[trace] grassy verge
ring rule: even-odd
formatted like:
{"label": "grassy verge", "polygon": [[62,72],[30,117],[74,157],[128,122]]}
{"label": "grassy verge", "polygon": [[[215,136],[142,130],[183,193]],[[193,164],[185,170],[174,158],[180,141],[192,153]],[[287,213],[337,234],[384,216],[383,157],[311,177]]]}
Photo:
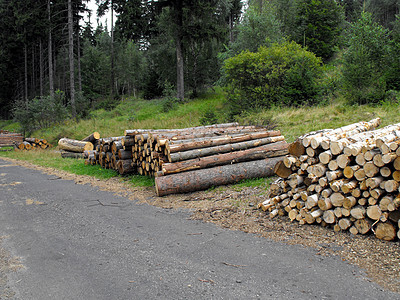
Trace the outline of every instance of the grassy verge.
{"label": "grassy verge", "polygon": [[125,176],[120,176],[116,171],[108,169],[103,169],[99,166],[85,165],[83,160],[81,159],[61,158],[59,153],[51,150],[36,150],[32,151],[22,151],[0,152],[0,157],[7,157],[27,161],[40,166],[54,168],[72,173],[72,174],[92,176],[99,179],[108,179],[114,177],[119,177],[123,180],[129,181],[134,186],[139,186],[146,187],[154,185],[154,179],[144,176],[135,175]]}

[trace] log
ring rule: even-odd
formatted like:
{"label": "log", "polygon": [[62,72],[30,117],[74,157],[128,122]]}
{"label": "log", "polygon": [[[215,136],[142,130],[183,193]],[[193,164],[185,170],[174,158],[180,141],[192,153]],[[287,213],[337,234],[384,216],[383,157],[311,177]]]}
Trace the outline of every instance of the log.
{"label": "log", "polygon": [[346,218],[341,218],[338,222],[338,224],[341,230],[345,230],[349,229],[352,225],[352,223],[350,219]]}
{"label": "log", "polygon": [[360,218],[362,219],[357,219],[354,223],[354,225],[357,229],[358,233],[363,234],[367,234],[371,229],[372,222],[368,219],[366,218]]}
{"label": "log", "polygon": [[330,150],[326,150],[326,151],[319,154],[319,158],[320,162],[324,164],[327,164],[331,161],[333,157],[333,155]]}
{"label": "log", "polygon": [[92,143],[91,142],[87,142],[70,139],[66,138],[61,138],[58,142],[59,149],[74,152],[78,152],[82,153],[86,150],[93,150],[94,148]]}
{"label": "log", "polygon": [[[284,141],[284,136],[278,136],[276,137],[269,137],[261,139],[238,143],[231,144],[227,144],[219,146],[197,149],[182,152],[170,153],[168,155],[168,159],[170,163],[192,159],[202,157],[214,155],[220,153],[224,153],[238,151],[246,149],[257,148],[261,146]],[[287,144],[286,148],[289,146]],[[283,143],[286,144],[286,142]]]}
{"label": "log", "polygon": [[91,142],[93,144],[95,144],[97,140],[101,139],[100,138],[100,134],[97,132],[93,132],[93,133],[83,139],[82,140],[82,141]]}
{"label": "log", "polygon": [[366,211],[364,207],[362,206],[357,206],[353,208],[352,208],[350,212],[352,217],[358,220],[359,219],[363,219],[365,217],[366,213]]}
{"label": "log", "polygon": [[305,154],[305,148],[302,144],[300,140],[299,139],[294,142],[290,144],[288,150],[290,154],[294,156],[299,157]]}
{"label": "log", "polygon": [[136,164],[134,164],[133,165],[132,160],[128,159],[124,160],[119,160],[116,165],[117,168],[120,175],[130,174],[133,173],[137,173],[137,169]]}
{"label": "log", "polygon": [[345,177],[349,179],[351,179],[354,175],[355,172],[361,168],[359,165],[354,165],[356,166],[346,166],[343,171],[344,178]]}
{"label": "log", "polygon": [[352,196],[350,196],[346,197],[343,201],[343,207],[347,209],[351,209],[353,207],[357,204],[357,200],[356,198]]}
{"label": "log", "polygon": [[[280,135],[280,131],[266,131],[264,132],[259,132],[244,134],[218,137],[204,138],[204,139],[185,142],[185,140],[182,140],[182,143],[176,143],[176,141],[167,141],[165,146],[169,153],[173,153],[177,152],[210,147],[222,145],[231,144],[253,140],[264,139],[264,138],[273,137],[278,141],[284,140],[284,137]],[[277,137],[280,136],[280,138]]]}
{"label": "log", "polygon": [[283,156],[288,153],[287,148],[288,144],[285,142],[281,142],[245,150],[239,151],[217,155],[208,156],[190,160],[182,161],[174,163],[167,163],[162,165],[162,170],[165,175],[183,172],[193,170],[213,167],[228,164],[232,164],[245,161],[256,160],[265,158],[270,157]]}
{"label": "log", "polygon": [[170,194],[184,193],[207,189],[213,186],[232,184],[244,179],[265,177],[272,176],[274,171],[274,167],[278,162],[284,159],[281,157],[276,157],[259,160],[228,165],[206,169],[192,171],[165,176],[156,177],[155,182],[157,195],[162,196]]}
{"label": "log", "polygon": [[398,190],[399,186],[399,182],[398,182],[394,180],[387,180],[385,183],[384,187],[386,191],[390,193],[395,191]]}
{"label": "log", "polygon": [[379,168],[372,162],[367,162],[363,167],[364,172],[367,177],[373,177],[377,174],[379,173]]}
{"label": "log", "polygon": [[120,160],[132,159],[132,151],[122,150],[124,149],[119,149],[118,152],[118,156]]}
{"label": "log", "polygon": [[375,232],[375,236],[380,239],[388,241],[391,241],[395,239],[397,233],[394,225],[390,222],[384,222],[386,223],[379,222],[376,227]]}
{"label": "log", "polygon": [[379,220],[382,215],[382,212],[379,206],[377,205],[371,205],[367,207],[367,215],[370,219],[375,220]]}
{"label": "log", "polygon": [[322,217],[324,221],[328,224],[332,224],[336,222],[336,216],[334,214],[333,210],[328,210],[324,211],[324,212]]}
{"label": "log", "polygon": [[330,200],[333,206],[338,207],[342,207],[345,198],[342,193],[341,193],[335,192],[337,193],[333,193],[330,197]]}
{"label": "log", "polygon": [[80,159],[84,159],[84,157],[83,153],[72,152],[68,151],[61,151],[60,154],[61,152],[61,157],[64,158],[69,158]]}

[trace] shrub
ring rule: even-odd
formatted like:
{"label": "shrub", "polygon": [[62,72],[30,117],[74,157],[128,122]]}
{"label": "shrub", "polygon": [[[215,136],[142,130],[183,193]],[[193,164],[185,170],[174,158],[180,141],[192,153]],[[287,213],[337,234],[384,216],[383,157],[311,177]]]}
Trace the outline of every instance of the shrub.
{"label": "shrub", "polygon": [[295,105],[312,104],[317,102],[319,91],[317,82],[322,73],[322,64],[321,59],[294,42],[285,42],[278,44],[274,44],[270,47],[260,47],[258,51],[254,53],[246,51],[226,60],[224,66],[224,71],[226,75],[228,84],[228,101],[231,106],[231,114],[237,114],[244,110],[261,107],[267,108],[273,105]]}
{"label": "shrub", "polygon": [[37,129],[49,127],[54,124],[64,121],[68,116],[68,109],[63,105],[64,97],[64,93],[57,91],[54,98],[49,96],[37,97],[26,102],[24,101],[17,101],[14,106],[13,111],[14,119],[21,124],[22,130],[28,133],[28,135],[33,131]]}

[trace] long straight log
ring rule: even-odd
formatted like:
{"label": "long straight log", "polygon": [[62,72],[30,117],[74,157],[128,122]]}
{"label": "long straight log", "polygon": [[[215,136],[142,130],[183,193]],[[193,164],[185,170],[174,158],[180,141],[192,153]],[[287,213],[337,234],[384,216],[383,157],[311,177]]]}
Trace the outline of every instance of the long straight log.
{"label": "long straight log", "polygon": [[254,140],[237,143],[205,148],[198,149],[181,152],[173,153],[169,153],[168,158],[169,162],[173,163],[174,162],[187,160],[202,157],[213,155],[220,153],[224,153],[237,151],[251,148],[255,148],[261,146],[273,143],[280,142],[284,140],[284,136],[277,136],[275,137],[268,137],[261,139]]}
{"label": "long straight log", "polygon": [[267,131],[263,132],[258,132],[238,135],[234,135],[203,139],[199,141],[185,142],[185,140],[182,140],[183,143],[176,144],[172,141],[167,141],[166,146],[167,150],[171,153],[190,150],[195,149],[204,148],[222,145],[243,142],[253,140],[280,136],[280,131]]}
{"label": "long straight log", "polygon": [[86,150],[93,150],[94,148],[92,143],[91,142],[87,142],[70,139],[66,138],[63,138],[58,141],[59,150],[60,149],[65,150],[73,152],[78,152],[82,153]]}
{"label": "long straight log", "polygon": [[83,153],[74,152],[66,151],[61,151],[60,154],[61,152],[61,157],[64,158],[70,158],[79,159],[83,159],[84,157]]}
{"label": "long straight log", "polygon": [[283,156],[289,153],[287,150],[288,145],[285,141],[245,150],[239,151],[217,155],[215,155],[189,160],[173,163],[167,163],[162,165],[162,170],[165,175],[170,174],[193,170],[213,167],[216,166],[230,164],[234,164],[240,162],[253,160],[257,160],[269,157]]}
{"label": "long straight log", "polygon": [[231,129],[229,128],[217,130],[200,131],[192,131],[185,133],[181,132],[175,133],[151,133],[151,138],[156,141],[158,146],[165,146],[166,142],[172,140],[176,140],[195,139],[205,137],[215,137],[225,135],[233,135],[249,133],[260,132],[265,132],[266,130],[265,128],[243,129],[237,127]]}
{"label": "long straight log", "polygon": [[162,196],[170,194],[180,193],[184,193],[207,189],[214,186],[230,184],[238,182],[244,179],[265,177],[272,176],[274,167],[278,162],[283,160],[283,157],[274,157],[276,158],[271,158],[222,166],[206,169],[198,170],[166,176],[156,177],[155,180],[156,191],[158,196]]}

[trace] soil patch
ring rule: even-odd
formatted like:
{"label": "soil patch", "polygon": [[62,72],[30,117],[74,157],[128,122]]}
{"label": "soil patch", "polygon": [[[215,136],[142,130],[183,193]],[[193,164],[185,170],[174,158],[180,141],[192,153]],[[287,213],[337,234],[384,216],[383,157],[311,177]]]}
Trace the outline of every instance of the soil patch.
{"label": "soil patch", "polygon": [[168,209],[175,209],[179,208],[188,209],[192,212],[192,218],[214,223],[222,227],[256,234],[269,239],[290,244],[295,244],[313,248],[317,250],[317,255],[336,255],[345,261],[363,268],[371,280],[392,291],[400,293],[400,251],[399,242],[387,242],[377,239],[373,236],[366,236],[360,235],[354,236],[347,232],[335,232],[331,229],[322,227],[318,225],[300,225],[296,222],[292,223],[287,217],[277,217],[271,220],[267,214],[257,208],[257,204],[265,200],[267,191],[261,188],[228,186],[211,190],[186,194],[157,197],[154,188],[143,188],[133,187],[121,178],[114,178],[107,180],[101,180],[88,176],[75,175],[51,168],[40,167],[24,161],[2,158],[18,165],[39,170],[63,179],[73,180],[78,184],[90,184],[102,190],[109,191],[136,201]]}

